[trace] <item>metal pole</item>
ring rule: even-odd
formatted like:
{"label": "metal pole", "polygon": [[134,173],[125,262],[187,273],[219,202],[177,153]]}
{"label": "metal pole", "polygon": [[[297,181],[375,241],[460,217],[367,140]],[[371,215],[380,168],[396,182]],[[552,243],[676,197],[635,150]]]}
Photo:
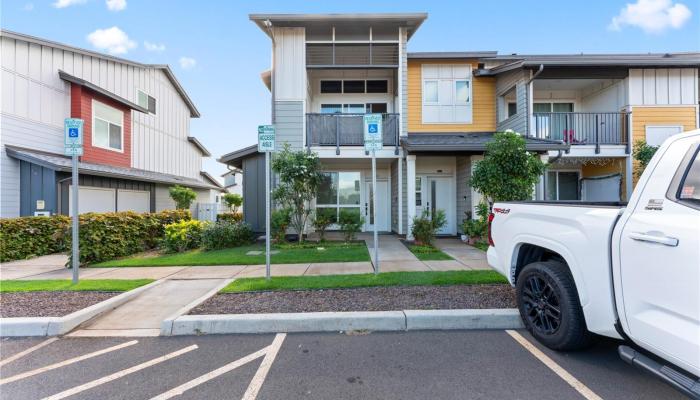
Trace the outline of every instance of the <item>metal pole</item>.
{"label": "metal pole", "polygon": [[74,154],[77,148],[73,148],[74,153],[72,157],[72,227],[72,283],[77,284],[79,280],[79,220],[79,209],[78,205],[79,197],[79,192],[78,188],[79,184],[78,163],[78,156]]}
{"label": "metal pole", "polygon": [[265,172],[266,170],[265,179],[265,192],[266,196],[265,203],[266,212],[265,216],[266,232],[266,279],[270,280],[271,276],[270,265],[270,237],[271,233],[270,222],[270,152],[266,150],[265,155]]}
{"label": "metal pole", "polygon": [[377,210],[376,204],[377,200],[377,190],[376,167],[376,151],[372,149],[372,189],[373,193],[372,200],[372,205],[373,209],[372,211],[373,227],[374,249],[374,261],[375,259],[374,270],[375,274],[379,274],[378,238],[377,223],[377,218],[376,214]]}

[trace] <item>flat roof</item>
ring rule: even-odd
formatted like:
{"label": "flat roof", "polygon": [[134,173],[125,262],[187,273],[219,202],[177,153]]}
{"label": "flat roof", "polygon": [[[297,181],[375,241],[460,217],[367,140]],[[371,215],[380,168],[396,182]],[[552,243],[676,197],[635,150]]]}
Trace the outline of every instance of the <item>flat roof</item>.
{"label": "flat roof", "polygon": [[428,13],[420,12],[418,13],[340,13],[318,14],[262,14],[264,13],[249,14],[249,19],[255,23],[269,36],[268,28],[265,25],[265,21],[270,21],[273,26],[294,27],[303,27],[320,23],[365,22],[371,23],[375,22],[380,23],[395,23],[405,27],[411,28],[408,32],[408,37],[410,37],[428,17]]}
{"label": "flat roof", "polygon": [[242,160],[246,158],[250,157],[258,153],[258,145],[254,144],[244,148],[236,150],[232,152],[223,155],[216,161],[226,164],[231,165],[238,168],[242,168]]}
{"label": "flat roof", "polygon": [[460,52],[454,51],[456,52],[407,52],[407,59],[469,59],[478,58],[493,57],[497,56],[497,51],[466,51]]}

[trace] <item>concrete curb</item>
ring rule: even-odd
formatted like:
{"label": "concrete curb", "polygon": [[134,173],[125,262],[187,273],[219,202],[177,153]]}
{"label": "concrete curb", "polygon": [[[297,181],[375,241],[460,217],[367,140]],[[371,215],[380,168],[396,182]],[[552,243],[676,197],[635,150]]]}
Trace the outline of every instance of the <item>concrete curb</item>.
{"label": "concrete curb", "polygon": [[174,313],[161,322],[161,336],[169,336],[172,334],[173,322],[179,317],[185,314],[195,307],[216,294],[225,287],[235,280],[235,278],[228,278],[218,285],[203,295],[184,306],[179,309]]}
{"label": "concrete curb", "polygon": [[121,305],[149,289],[163,282],[163,280],[158,280],[151,283],[121,294],[101,302],[62,317],[43,317],[21,318],[0,318],[0,337],[46,336],[51,336],[62,335],[69,332],[81,324],[107,311],[109,311]]}
{"label": "concrete curb", "polygon": [[[306,313],[204,315],[187,315],[175,318],[172,323],[169,335],[175,336],[181,335],[299,332],[321,332],[366,330],[375,331],[437,330],[460,329],[517,329],[523,327],[517,309],[468,309],[466,310],[420,310],[363,312],[328,312]],[[166,331],[162,335],[168,335]]]}

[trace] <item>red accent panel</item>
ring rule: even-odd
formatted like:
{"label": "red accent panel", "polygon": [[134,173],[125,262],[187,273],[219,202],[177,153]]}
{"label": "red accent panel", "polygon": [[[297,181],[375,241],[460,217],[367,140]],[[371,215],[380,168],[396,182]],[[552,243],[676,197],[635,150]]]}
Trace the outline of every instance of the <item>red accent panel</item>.
{"label": "red accent panel", "polygon": [[[123,105],[79,85],[71,84],[71,118],[80,118],[84,120],[84,154],[81,158],[82,161],[124,167],[131,167],[131,109]],[[93,99],[122,111],[124,116],[122,123],[123,129],[123,152],[114,151],[92,146],[92,103]]]}

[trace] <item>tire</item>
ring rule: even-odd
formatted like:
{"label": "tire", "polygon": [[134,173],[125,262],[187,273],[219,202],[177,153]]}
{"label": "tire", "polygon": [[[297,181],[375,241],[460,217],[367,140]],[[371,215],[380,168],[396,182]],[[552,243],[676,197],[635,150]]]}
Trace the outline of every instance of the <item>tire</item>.
{"label": "tire", "polygon": [[517,301],[520,314],[526,328],[537,340],[549,348],[556,350],[574,350],[581,349],[590,344],[591,336],[587,329],[574,280],[565,264],[557,261],[533,262],[525,266],[517,277],[516,288]]}

